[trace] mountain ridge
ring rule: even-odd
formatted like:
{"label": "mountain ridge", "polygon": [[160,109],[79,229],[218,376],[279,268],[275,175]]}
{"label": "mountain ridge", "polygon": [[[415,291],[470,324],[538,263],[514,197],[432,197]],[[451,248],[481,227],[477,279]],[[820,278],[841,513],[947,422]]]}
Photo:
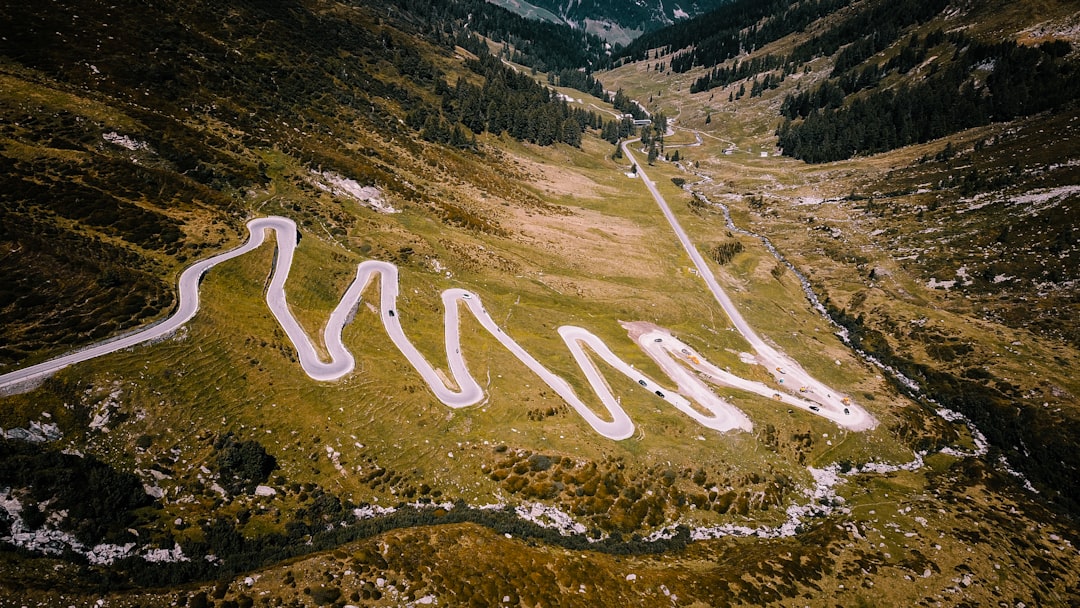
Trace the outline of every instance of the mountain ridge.
{"label": "mountain ridge", "polygon": [[704,0],[697,2],[690,2],[685,5],[651,0],[581,0],[563,3],[556,0],[537,0],[531,3],[518,0],[502,0],[495,3],[525,16],[564,23],[600,36],[613,44],[626,45],[640,34],[657,30],[683,19],[687,19],[710,11],[730,0]]}

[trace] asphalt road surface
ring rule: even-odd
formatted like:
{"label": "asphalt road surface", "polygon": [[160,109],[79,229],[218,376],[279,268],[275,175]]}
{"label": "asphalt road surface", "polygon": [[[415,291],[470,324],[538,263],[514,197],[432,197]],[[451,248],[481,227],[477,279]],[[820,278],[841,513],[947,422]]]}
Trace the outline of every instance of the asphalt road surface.
{"label": "asphalt road surface", "polygon": [[[462,304],[497,340],[575,410],[599,435],[618,440],[633,436],[634,425],[585,349],[648,391],[706,427],[720,431],[753,429],[745,414],[710,391],[701,380],[769,396],[830,419],[840,425],[857,430],[873,426],[873,419],[860,408],[842,402],[842,397],[811,378],[794,363],[760,340],[743,320],[715,280],[653,184],[639,168],[639,175],[652,193],[709,286],[740,332],[751,342],[764,364],[785,368],[786,377],[808,388],[807,399],[775,391],[761,383],[741,379],[711,364],[661,328],[638,334],[637,342],[675,382],[678,389],[672,391],[621,360],[595,335],[581,327],[563,326],[558,331],[605,410],[600,414],[583,401],[566,381],[546,368],[499,327],[474,293],[457,288],[444,291],[444,337],[452,385],[448,385],[405,335],[397,311],[398,268],[389,262],[365,261],[358,266],[356,276],[329,318],[323,332],[328,359],[321,359],[309,337],[289,310],[285,287],[299,238],[294,221],[281,217],[258,218],[249,222],[249,240],[239,247],[193,264],[181,274],[178,285],[179,306],[169,318],[135,332],[27,368],[0,375],[0,390],[11,393],[32,388],[39,380],[67,366],[169,336],[194,316],[199,309],[199,283],[204,274],[214,266],[262,246],[268,231],[275,231],[277,247],[273,272],[266,294],[266,303],[293,344],[304,372],[314,380],[328,382],[352,373],[356,361],[341,339],[342,330],[351,320],[365,290],[377,275],[380,285],[380,317],[388,336],[442,403],[455,409],[475,405],[485,400],[484,391],[470,373],[461,350],[459,327]],[[680,391],[693,397],[692,403]]]}
{"label": "asphalt road surface", "polygon": [[[638,139],[623,142],[623,149],[628,159],[638,167],[637,175],[649,190],[701,277],[736,329],[749,343],[754,350],[758,361],[771,373],[778,382],[799,391],[807,399],[795,398],[800,402],[809,399],[816,403],[801,406],[812,413],[826,417],[840,425],[853,430],[864,430],[876,427],[876,420],[866,411],[847,396],[835,391],[813,377],[793,360],[761,339],[745,320],[716,279],[706,262],[676,218],[670,207],[633,155],[630,145]],[[790,403],[793,396],[786,391],[773,391],[774,398]],[[812,405],[818,409],[810,409]]]}

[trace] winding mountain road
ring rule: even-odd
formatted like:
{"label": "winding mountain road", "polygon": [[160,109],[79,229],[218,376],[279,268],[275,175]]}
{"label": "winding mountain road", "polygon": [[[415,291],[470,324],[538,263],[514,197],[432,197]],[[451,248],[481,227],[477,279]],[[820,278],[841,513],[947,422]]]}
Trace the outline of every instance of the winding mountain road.
{"label": "winding mountain road", "polygon": [[451,377],[456,387],[449,387],[405,335],[396,308],[399,287],[397,266],[386,262],[366,261],[358,265],[356,276],[322,330],[329,360],[320,359],[313,343],[289,310],[285,289],[298,240],[294,221],[281,217],[265,217],[248,222],[249,239],[239,247],[194,264],[181,274],[179,282],[179,306],[168,319],[134,333],[0,376],[0,390],[15,392],[32,388],[36,381],[68,366],[171,335],[194,316],[199,309],[199,284],[203,275],[214,266],[254,250],[264,243],[267,230],[275,232],[277,245],[273,272],[266,294],[267,305],[295,347],[301,367],[308,376],[317,381],[334,381],[352,372],[356,360],[341,341],[342,330],[349,323],[364,291],[378,275],[380,290],[380,316],[387,334],[441,402],[450,407],[461,408],[482,402],[485,392],[470,374],[461,351],[459,324],[462,304],[486,330],[582,416],[597,433],[612,439],[624,439],[633,435],[634,425],[586,352],[586,348],[614,368],[708,428],[723,431],[752,428],[742,412],[715,396],[698,404],[711,413],[706,414],[694,409],[686,398],[673,391],[661,390],[661,385],[618,358],[597,336],[580,327],[564,326],[557,330],[606,410],[603,418],[581,399],[566,381],[550,371],[503,331],[487,312],[477,295],[464,289],[448,289],[441,294],[444,305],[444,336]]}
{"label": "winding mountain road", "polygon": [[[715,278],[655,186],[639,165],[638,174],[653,196],[701,276],[734,325],[756,351],[758,360],[779,379],[783,376],[804,388],[805,395],[792,395],[759,382],[743,379],[713,365],[665,330],[642,323],[625,323],[635,341],[677,385],[678,391],[668,389],[618,358],[598,337],[581,327],[561,326],[558,331],[604,408],[601,416],[577,395],[569,383],[549,370],[502,330],[487,312],[476,294],[460,288],[444,290],[444,339],[452,384],[447,383],[404,334],[396,308],[399,287],[397,266],[387,262],[366,261],[358,265],[356,275],[324,327],[323,334],[328,360],[321,359],[310,339],[290,311],[285,288],[299,238],[295,222],[283,217],[263,217],[248,222],[249,238],[243,245],[193,264],[181,273],[178,284],[179,306],[167,319],[135,332],[30,367],[0,375],[0,391],[9,393],[32,389],[40,379],[71,365],[168,336],[192,319],[199,309],[199,284],[204,274],[216,265],[261,247],[269,230],[276,234],[276,257],[266,295],[267,305],[293,344],[304,372],[314,380],[328,382],[352,373],[356,361],[341,339],[343,329],[352,319],[364,291],[378,275],[380,291],[380,317],[388,336],[442,403],[453,408],[469,407],[484,400],[484,390],[470,374],[461,350],[459,326],[462,306],[496,339],[572,407],[598,433],[615,441],[633,436],[634,425],[585,349],[648,391],[706,427],[720,431],[752,430],[752,423],[743,412],[708,389],[705,382],[755,393],[801,408],[852,430],[872,428],[876,423],[868,413],[806,373],[796,363],[763,341],[746,323]],[[628,141],[622,146],[628,158],[635,163]],[[692,403],[680,391],[693,397]]]}
{"label": "winding mountain road", "polygon": [[[794,404],[808,409],[812,412],[827,417],[852,430],[864,430],[876,427],[876,420],[864,409],[856,404],[852,400],[815,379],[793,360],[761,339],[745,320],[716,279],[704,258],[693,244],[666,201],[634,156],[630,146],[639,139],[632,139],[624,142],[622,148],[628,159],[638,167],[637,174],[652,195],[697,271],[738,332],[748,341],[755,352],[757,359],[779,382],[805,389],[806,399],[796,398],[786,392],[776,391],[773,398],[790,403],[793,398],[798,400]],[[821,405],[804,405],[808,399]]]}

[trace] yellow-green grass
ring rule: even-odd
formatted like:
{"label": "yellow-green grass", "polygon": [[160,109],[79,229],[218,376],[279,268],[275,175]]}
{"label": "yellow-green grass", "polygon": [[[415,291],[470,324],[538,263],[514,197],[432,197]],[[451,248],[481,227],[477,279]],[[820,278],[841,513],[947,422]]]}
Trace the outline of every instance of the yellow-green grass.
{"label": "yellow-green grass", "polygon": [[[125,409],[135,412],[160,394],[167,408],[156,412],[152,423],[140,425],[139,431],[182,445],[198,445],[197,435],[230,431],[260,439],[279,455],[287,479],[324,481],[327,475],[358,499],[371,496],[346,478],[336,479],[325,462],[311,468],[288,457],[296,448],[291,431],[297,431],[302,455],[323,454],[324,444],[333,446],[346,462],[358,462],[361,454],[348,441],[354,435],[372,450],[380,464],[399,470],[421,469],[429,480],[444,480],[470,499],[468,479],[479,472],[453,466],[446,453],[457,450],[457,460],[475,456],[468,449],[460,450],[458,443],[503,442],[593,459],[612,451],[612,442],[591,434],[575,416],[549,418],[540,426],[524,417],[524,405],[549,406],[554,398],[536,395],[540,383],[489,338],[473,337],[466,320],[466,352],[476,341],[485,357],[468,357],[478,377],[490,365],[493,377],[489,404],[456,413],[436,403],[374,322],[373,315],[362,310],[346,337],[348,344],[366,344],[357,350],[362,373],[338,383],[312,383],[289,357],[291,351],[261,299],[261,286],[270,261],[269,246],[256,253],[219,266],[203,281],[204,308],[180,339],[138,349],[86,364],[104,369],[103,378],[115,378],[127,367],[138,376],[138,384],[124,392]],[[611,382],[643,429],[644,438],[629,440],[614,450],[649,462],[686,450],[692,436],[705,433],[669,410],[660,409],[644,390],[635,395],[629,379]],[[410,327],[410,336],[419,344],[441,343],[441,327],[430,342]],[[728,443],[715,436],[701,457]],[[550,358],[566,358],[565,349],[557,343]],[[400,383],[372,380],[404,375]],[[307,442],[312,435],[320,435],[322,442]],[[410,318],[408,308],[399,308],[403,318]],[[657,432],[645,430],[656,424]]]}
{"label": "yellow-green grass", "polygon": [[105,124],[120,130],[139,130],[145,128],[140,123],[115,108],[86,96],[81,96],[64,90],[57,84],[40,73],[6,61],[0,65],[0,87],[4,92],[6,103],[28,108],[45,108],[51,111],[62,109]]}
{"label": "yellow-green grass", "polygon": [[[427,483],[447,497],[485,504],[506,495],[481,469],[499,444],[588,461],[623,457],[639,472],[658,464],[681,470],[707,464],[732,479],[763,470],[782,472],[803,485],[811,479],[784,446],[775,453],[761,444],[761,433],[770,424],[784,445],[794,433],[809,433],[814,439],[805,457],[818,467],[838,460],[906,462],[911,454],[884,430],[848,434],[832,423],[753,395],[717,388],[753,419],[754,433],[718,433],[704,428],[601,363],[605,378],[637,426],[635,437],[616,443],[597,434],[467,314],[462,317],[463,355],[488,394],[485,403],[456,411],[441,405],[390,341],[369,305],[378,302],[378,286],[371,284],[343,338],[357,358],[356,372],[336,382],[312,382],[295,361],[293,350],[262,300],[274,256],[271,242],[257,251],[214,268],[202,282],[202,310],[175,338],[76,366],[64,376],[90,378],[103,387],[116,380],[123,389],[122,408],[132,416],[108,436],[90,432],[91,445],[105,456],[137,464],[131,445],[140,434],[154,437],[155,445],[183,446],[189,479],[211,455],[207,441],[227,432],[261,441],[278,459],[286,483],[316,483],[356,502],[394,503],[403,498],[365,484],[362,477],[378,466],[401,474],[410,483]],[[319,207],[289,180],[305,171],[286,156],[267,152],[271,189],[251,202],[255,214],[289,214],[296,203],[314,220],[301,228],[302,237],[286,288],[292,310],[317,344],[326,319],[369,251],[393,255],[406,245],[416,252],[400,266],[400,297],[396,311],[409,338],[434,366],[446,369],[441,291],[460,286],[476,292],[502,328],[599,411],[600,405],[556,330],[561,324],[579,325],[601,337],[617,355],[667,386],[671,381],[632,343],[620,321],[648,321],[670,329],[712,362],[749,378],[771,382],[769,373],[738,358],[748,348],[707,290],[640,181],[624,176],[628,164],[610,159],[611,145],[589,136],[580,150],[562,146],[544,148],[502,141],[506,155],[534,178],[523,185],[548,206],[524,208],[500,204],[500,196],[475,202],[513,230],[502,236],[448,227],[423,208],[407,207],[402,214],[382,215],[357,206],[334,207],[352,217],[345,238],[329,236],[318,224]],[[857,363],[808,304],[790,272],[777,280],[768,273],[776,262],[755,240],[740,237],[747,249],[728,266],[714,269],[752,326],[838,390],[865,390],[877,398],[866,405],[879,417],[893,404],[871,371]],[[669,180],[682,174],[663,162],[647,169],[695,241],[702,246],[727,236],[718,215],[697,216],[687,209],[688,194]],[[535,421],[529,413],[550,408],[559,412]],[[328,459],[327,445],[337,453],[343,473]],[[251,531],[279,524],[258,517]],[[704,523],[723,519],[699,512],[692,519]],[[510,271],[491,262],[493,255],[514,265]],[[760,517],[775,524],[780,513],[774,510]],[[170,507],[169,516],[181,516],[180,507]]]}

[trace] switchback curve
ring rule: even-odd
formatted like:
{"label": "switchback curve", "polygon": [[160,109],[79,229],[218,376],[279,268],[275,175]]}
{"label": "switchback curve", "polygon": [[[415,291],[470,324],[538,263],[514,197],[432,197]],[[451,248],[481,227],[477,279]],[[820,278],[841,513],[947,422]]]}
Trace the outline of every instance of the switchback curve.
{"label": "switchback curve", "polygon": [[[459,324],[462,305],[479,321],[480,325],[572,407],[599,434],[618,441],[634,435],[634,425],[610,389],[585,348],[612,367],[707,428],[721,431],[753,429],[750,420],[737,408],[712,393],[687,367],[714,384],[738,388],[768,396],[774,391],[762,383],[740,379],[706,362],[661,328],[642,331],[627,325],[639,346],[662,367],[682,391],[692,395],[697,407],[676,391],[668,390],[616,356],[598,337],[581,327],[561,326],[558,331],[606,411],[607,419],[596,414],[564,379],[551,372],[501,329],[488,313],[476,294],[460,288],[444,290],[444,337],[451,377],[456,387],[450,387],[409,340],[401,327],[400,315],[395,314],[399,285],[397,267],[389,262],[366,261],[358,265],[356,276],[329,317],[323,332],[328,359],[321,359],[310,339],[289,310],[285,288],[298,240],[295,222],[283,217],[264,217],[248,222],[249,238],[243,245],[191,265],[179,278],[179,305],[172,315],[161,322],[134,333],[0,376],[0,390],[11,392],[29,388],[37,380],[70,365],[167,336],[191,319],[199,309],[199,283],[203,275],[216,265],[249,252],[263,245],[267,229],[275,232],[277,245],[275,262],[266,295],[267,305],[296,349],[300,365],[308,376],[317,381],[334,381],[352,372],[356,361],[340,337],[370,283],[378,276],[380,291],[380,317],[387,334],[440,401],[451,408],[463,408],[482,402],[485,392],[469,372],[461,351]],[[785,394],[784,401],[823,416],[811,401]],[[844,427],[845,419],[826,416]]]}

